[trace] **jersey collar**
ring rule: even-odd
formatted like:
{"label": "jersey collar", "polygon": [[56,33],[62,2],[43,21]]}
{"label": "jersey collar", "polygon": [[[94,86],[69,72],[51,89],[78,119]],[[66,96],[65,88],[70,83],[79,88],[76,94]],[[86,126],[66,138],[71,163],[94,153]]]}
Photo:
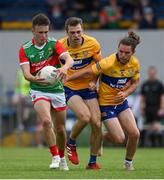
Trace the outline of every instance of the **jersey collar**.
{"label": "jersey collar", "polygon": [[38,49],[42,49],[46,44],[45,42],[42,46],[37,46],[35,42],[35,41],[34,37],[32,40],[32,44]]}

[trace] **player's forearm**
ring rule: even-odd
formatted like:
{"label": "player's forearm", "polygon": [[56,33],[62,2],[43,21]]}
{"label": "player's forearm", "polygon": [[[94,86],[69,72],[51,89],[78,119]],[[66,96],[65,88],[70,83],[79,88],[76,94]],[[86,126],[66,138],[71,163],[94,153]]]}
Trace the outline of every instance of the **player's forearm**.
{"label": "player's forearm", "polygon": [[25,64],[20,66],[22,67],[21,68],[24,76],[26,80],[31,81],[35,81],[36,77],[31,74],[30,71],[29,65]]}
{"label": "player's forearm", "polygon": [[29,81],[35,81],[36,79],[36,77],[30,74],[24,74],[25,79]]}
{"label": "player's forearm", "polygon": [[65,62],[64,66],[63,67],[67,69],[71,68],[73,65],[74,61],[70,55],[68,54],[70,53],[66,54],[65,54],[63,58],[64,58]]}
{"label": "player's forearm", "polygon": [[139,84],[139,80],[133,82],[132,83],[129,87],[125,92],[126,93],[126,97],[127,97],[134,92],[137,88]]}
{"label": "player's forearm", "polygon": [[35,81],[36,79],[37,78],[30,73],[25,72],[23,73],[26,80],[29,81]]}
{"label": "player's forearm", "polygon": [[72,75],[67,77],[67,81],[75,80],[75,79],[88,75],[92,75],[93,73],[91,68],[88,68],[77,72]]}

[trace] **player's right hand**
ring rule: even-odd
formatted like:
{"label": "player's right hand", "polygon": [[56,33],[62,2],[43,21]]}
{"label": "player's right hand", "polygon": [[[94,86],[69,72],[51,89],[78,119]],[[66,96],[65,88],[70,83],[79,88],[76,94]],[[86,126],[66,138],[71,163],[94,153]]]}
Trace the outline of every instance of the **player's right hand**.
{"label": "player's right hand", "polygon": [[46,80],[44,78],[40,78],[37,74],[36,76],[34,76],[33,82],[35,82],[39,84],[39,85],[46,86],[50,84],[44,81]]}

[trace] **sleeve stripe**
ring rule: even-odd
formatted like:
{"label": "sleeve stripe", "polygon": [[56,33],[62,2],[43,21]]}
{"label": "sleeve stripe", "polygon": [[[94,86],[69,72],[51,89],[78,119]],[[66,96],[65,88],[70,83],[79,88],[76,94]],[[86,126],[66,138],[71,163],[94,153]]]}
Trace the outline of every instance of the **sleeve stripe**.
{"label": "sleeve stripe", "polygon": [[62,55],[67,54],[68,54],[68,51],[61,53],[59,57],[59,59]]}
{"label": "sleeve stripe", "polygon": [[29,64],[29,62],[24,62],[20,63],[20,65],[27,64]]}

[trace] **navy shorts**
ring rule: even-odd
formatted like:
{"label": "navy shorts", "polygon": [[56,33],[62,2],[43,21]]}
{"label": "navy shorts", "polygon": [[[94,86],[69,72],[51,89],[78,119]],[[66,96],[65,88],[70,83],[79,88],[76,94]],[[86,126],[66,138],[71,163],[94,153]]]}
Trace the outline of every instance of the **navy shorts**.
{"label": "navy shorts", "polygon": [[73,90],[67,87],[64,87],[65,91],[66,98],[66,102],[68,102],[68,101],[72,96],[77,95],[81,97],[81,98],[85,100],[90,99],[97,98],[98,97],[97,92],[98,91],[93,91],[88,89],[87,87],[87,89],[77,90]]}
{"label": "navy shorts", "polygon": [[114,118],[118,116],[119,113],[129,108],[128,101],[126,100],[121,104],[117,105],[101,106],[100,105],[101,115],[101,120],[104,121],[108,119]]}

